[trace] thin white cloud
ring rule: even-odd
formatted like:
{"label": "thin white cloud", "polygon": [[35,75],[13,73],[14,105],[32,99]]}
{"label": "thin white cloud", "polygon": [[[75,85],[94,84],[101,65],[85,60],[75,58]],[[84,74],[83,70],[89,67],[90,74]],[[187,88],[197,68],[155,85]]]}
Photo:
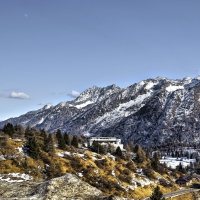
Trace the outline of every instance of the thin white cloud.
{"label": "thin white cloud", "polygon": [[52,103],[47,103],[41,102],[38,104],[36,105],[43,105],[41,106],[48,105],[52,105]]}
{"label": "thin white cloud", "polygon": [[30,99],[30,97],[26,94],[21,92],[15,93],[17,92],[13,92],[7,97],[9,98],[22,99]]}
{"label": "thin white cloud", "polygon": [[75,98],[79,96],[81,94],[77,91],[73,90],[67,95],[73,98]]}
{"label": "thin white cloud", "polygon": [[25,13],[25,17],[28,17],[27,13],[26,15]]}
{"label": "thin white cloud", "polygon": [[54,95],[64,95],[66,93],[62,92],[58,92],[60,93],[56,92],[52,92],[49,94]]}
{"label": "thin white cloud", "polygon": [[19,90],[15,88],[11,88],[9,89],[3,89],[4,92],[9,92]]}
{"label": "thin white cloud", "polygon": [[20,92],[16,93],[18,92],[13,92],[9,95],[5,94],[0,94],[0,97],[2,98],[6,98],[21,99],[30,99],[30,98],[27,94]]}

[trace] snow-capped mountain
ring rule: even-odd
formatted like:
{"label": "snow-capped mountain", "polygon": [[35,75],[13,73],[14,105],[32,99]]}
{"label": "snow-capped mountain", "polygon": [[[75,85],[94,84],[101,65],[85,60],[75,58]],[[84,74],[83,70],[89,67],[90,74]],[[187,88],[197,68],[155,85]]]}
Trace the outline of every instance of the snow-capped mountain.
{"label": "snow-capped mountain", "polygon": [[10,121],[13,124],[21,124],[26,127],[28,125],[32,126],[52,132],[58,129],[65,131],[71,134],[111,136],[119,137],[125,142],[132,141],[141,145],[154,144],[159,144],[165,141],[198,142],[200,137],[200,76],[193,79],[188,77],[181,80],[171,80],[166,78],[158,77],[154,79],[148,79],[132,85],[126,88],[121,88],[115,85],[100,88],[95,86],[86,90],[78,96],[74,101],[62,102],[55,106],[47,105],[36,111],[29,112],[16,118],[11,118],[0,123],[0,128]]}

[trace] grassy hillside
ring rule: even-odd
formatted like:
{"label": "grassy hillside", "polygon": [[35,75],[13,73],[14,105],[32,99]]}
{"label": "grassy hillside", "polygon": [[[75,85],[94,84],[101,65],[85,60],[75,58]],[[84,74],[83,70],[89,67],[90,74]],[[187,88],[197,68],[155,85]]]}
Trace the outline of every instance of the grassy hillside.
{"label": "grassy hillside", "polygon": [[[19,174],[24,174],[35,180],[45,180],[63,175],[68,172],[75,174],[81,179],[96,187],[105,193],[105,195],[113,195],[137,199],[150,196],[154,188],[159,185],[163,193],[170,192],[172,187],[173,190],[180,189],[178,185],[174,184],[174,180],[179,177],[179,173],[175,171],[171,171],[158,163],[155,166],[155,160],[152,160],[144,155],[144,151],[140,156],[141,150],[139,150],[134,159],[130,158],[126,152],[122,156],[118,156],[114,153],[108,153],[108,152],[100,154],[91,151],[91,149],[83,148],[77,148],[71,145],[64,144],[63,149],[59,148],[59,137],[56,136],[56,133],[51,136],[53,146],[48,145],[47,139],[49,135],[43,131],[31,129],[29,131],[25,130],[23,135],[16,137],[11,136],[2,131],[0,134],[0,175],[1,173],[0,179],[5,180],[9,177],[13,181],[23,180],[23,176],[19,176]],[[31,147],[32,143],[35,145],[35,149]],[[71,141],[73,136],[68,136]],[[81,137],[76,139],[80,141]],[[32,142],[36,140],[36,144]]]}

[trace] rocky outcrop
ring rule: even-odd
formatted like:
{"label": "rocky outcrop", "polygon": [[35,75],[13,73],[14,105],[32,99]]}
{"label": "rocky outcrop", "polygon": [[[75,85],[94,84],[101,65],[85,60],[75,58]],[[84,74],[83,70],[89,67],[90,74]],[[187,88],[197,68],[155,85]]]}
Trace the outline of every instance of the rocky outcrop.
{"label": "rocky outcrop", "polygon": [[21,199],[19,200],[24,200],[31,196],[34,192],[36,187],[38,184],[38,182],[34,181],[16,182],[13,181],[13,182],[0,181],[0,199],[3,200],[16,200]]}
{"label": "rocky outcrop", "polygon": [[85,182],[80,180],[79,178],[74,175],[67,173],[67,174],[61,177],[56,178],[38,185],[35,191],[33,196],[30,198],[32,199],[51,200],[49,199],[58,200],[80,200],[89,199],[93,200],[94,199],[99,199],[97,198],[104,195],[101,191]]}
{"label": "rocky outcrop", "polygon": [[123,198],[117,197],[105,197],[101,191],[85,182],[80,180],[77,176],[69,173],[68,173],[63,176],[41,183],[34,181],[16,182],[12,182],[0,181],[0,199],[3,200],[120,200]]}

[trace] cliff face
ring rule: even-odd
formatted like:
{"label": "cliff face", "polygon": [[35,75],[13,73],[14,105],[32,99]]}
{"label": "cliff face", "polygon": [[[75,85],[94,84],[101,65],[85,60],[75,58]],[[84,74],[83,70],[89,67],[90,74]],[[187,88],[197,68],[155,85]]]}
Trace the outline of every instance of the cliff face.
{"label": "cliff face", "polygon": [[[16,199],[31,200],[103,200],[110,199],[107,197],[103,196],[103,193],[101,191],[85,182],[80,180],[77,176],[67,173],[66,175],[41,183],[35,181],[17,182],[12,182],[14,183],[4,181],[0,181],[0,192],[1,200],[12,200]],[[119,200],[123,198],[115,197],[111,198],[112,199]]]}
{"label": "cliff face", "polygon": [[148,79],[132,85],[126,88],[120,88],[116,85],[112,85],[104,88],[100,88],[95,86],[86,90],[73,101],[62,102],[55,106],[46,106],[39,110],[29,112],[19,117],[9,119],[0,123],[0,127],[9,122],[16,124],[21,124],[26,127],[27,125],[34,126],[40,129],[44,128],[48,131],[52,132],[58,129],[65,131],[71,134],[77,134],[91,136],[115,136],[121,138],[123,142],[131,141],[143,145],[158,145],[164,142],[170,142],[174,141],[185,142],[198,142],[200,138],[200,99],[200,77],[193,78],[185,78],[181,80],[173,80],[159,77],[155,79]]}

